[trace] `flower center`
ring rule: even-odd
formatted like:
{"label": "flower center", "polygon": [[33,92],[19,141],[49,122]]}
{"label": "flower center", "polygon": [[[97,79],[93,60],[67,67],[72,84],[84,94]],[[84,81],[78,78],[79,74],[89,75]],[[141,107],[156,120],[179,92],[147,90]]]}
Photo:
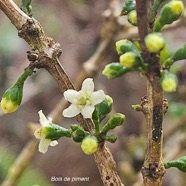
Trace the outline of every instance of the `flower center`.
{"label": "flower center", "polygon": [[80,92],[80,95],[78,99],[77,100],[77,104],[79,108],[80,109],[84,108],[82,107],[86,105],[91,105],[90,97],[91,93],[88,91],[86,92]]}

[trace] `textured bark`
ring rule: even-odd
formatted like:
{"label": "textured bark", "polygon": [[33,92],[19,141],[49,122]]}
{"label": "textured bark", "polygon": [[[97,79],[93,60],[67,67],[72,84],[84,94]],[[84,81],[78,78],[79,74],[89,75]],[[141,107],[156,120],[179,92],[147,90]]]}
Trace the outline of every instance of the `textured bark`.
{"label": "textured bark", "polygon": [[163,91],[161,87],[160,80],[161,74],[160,69],[161,71],[160,60],[158,54],[148,52],[145,46],[144,39],[151,29],[151,24],[148,20],[148,12],[153,2],[145,0],[136,0],[136,7],[138,18],[138,31],[140,39],[140,42],[142,50],[142,57],[144,62],[148,64],[148,70],[146,74],[147,84],[147,96],[143,100],[142,104],[143,112],[145,116],[147,125],[147,145],[144,164],[141,171],[143,176],[144,182],[144,186],[162,186],[162,179],[165,172],[162,156],[163,137],[162,128],[163,117],[164,113],[163,98]]}
{"label": "textured bark", "polygon": [[[43,68],[47,70],[52,76],[56,81],[61,91],[63,92],[68,89],[74,89],[74,87],[65,71],[61,65],[58,59],[62,52],[61,49],[60,44],[53,41],[53,39],[45,36],[43,29],[39,22],[33,18],[29,17],[21,11],[13,1],[0,0],[0,8],[8,17],[11,21],[13,25],[17,28],[19,36],[25,40],[30,46],[32,50],[28,54],[28,59],[31,61],[30,66],[37,68]],[[100,144],[98,150],[94,155],[95,161],[101,175],[102,180],[105,185],[112,186],[112,185],[119,186],[123,185],[116,171],[115,163],[113,159],[112,155],[109,149],[104,144]],[[90,132],[94,132],[94,125],[91,119],[83,119],[82,115],[78,115],[77,119],[80,123],[86,130]]]}

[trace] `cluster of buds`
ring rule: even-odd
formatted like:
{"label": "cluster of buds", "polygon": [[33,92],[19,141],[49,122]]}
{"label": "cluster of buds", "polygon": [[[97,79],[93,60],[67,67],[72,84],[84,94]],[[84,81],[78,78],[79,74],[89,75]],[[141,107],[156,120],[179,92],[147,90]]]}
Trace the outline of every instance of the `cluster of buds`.
{"label": "cluster of buds", "polygon": [[106,66],[103,71],[102,74],[108,77],[109,78],[115,78],[127,73],[127,72],[134,71],[138,71],[143,72],[146,70],[147,66],[148,65],[144,63],[141,57],[140,52],[136,45],[130,41],[126,39],[123,39],[116,42],[116,50],[119,55],[120,55],[119,62],[120,63],[116,63],[116,62],[106,65]]}
{"label": "cluster of buds", "polygon": [[86,118],[91,118],[95,125],[95,133],[91,134],[83,129],[80,125],[76,124],[71,125],[69,129],[64,128],[53,123],[51,118],[46,118],[42,111],[39,111],[39,115],[41,127],[36,130],[34,134],[36,138],[40,139],[39,148],[40,153],[46,153],[49,146],[54,146],[58,144],[57,140],[62,137],[66,137],[71,138],[76,142],[81,144],[81,148],[84,153],[88,155],[95,153],[97,150],[100,142],[108,141],[113,143],[116,141],[117,137],[113,135],[107,135],[108,132],[118,126],[122,125],[125,120],[125,116],[118,113],[112,116],[104,126],[100,130],[100,124],[107,115],[112,109],[113,99],[109,96],[104,94],[103,90],[95,91],[94,93],[94,84],[92,78],[86,78],[83,83],[80,92],[73,90],[68,90],[64,92],[65,99],[66,99],[72,104],[68,108],[63,111],[63,115],[66,117],[71,117],[75,116],[80,113]]}

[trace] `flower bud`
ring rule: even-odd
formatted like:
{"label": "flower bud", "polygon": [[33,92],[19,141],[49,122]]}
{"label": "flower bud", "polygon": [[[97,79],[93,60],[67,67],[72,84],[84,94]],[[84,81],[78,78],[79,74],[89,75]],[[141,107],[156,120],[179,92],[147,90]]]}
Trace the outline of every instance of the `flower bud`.
{"label": "flower bud", "polygon": [[133,10],[129,12],[128,17],[128,22],[132,24],[133,26],[137,26],[137,14],[136,10]]}
{"label": "flower bud", "polygon": [[111,143],[115,143],[117,139],[118,138],[114,135],[108,135],[110,136],[105,135],[101,137],[103,138],[102,139],[105,141],[109,141]]}
{"label": "flower bud", "polygon": [[109,130],[113,129],[118,126],[122,125],[125,121],[126,119],[125,115],[124,115],[120,113],[117,113],[113,115],[103,127],[102,129],[102,133],[106,134]]}
{"label": "flower bud", "polygon": [[162,76],[160,80],[161,84],[163,90],[167,92],[172,92],[176,91],[178,81],[176,75],[175,75],[171,73],[166,70],[162,73]]}
{"label": "flower bud", "polygon": [[107,78],[111,79],[122,76],[124,74],[130,71],[131,70],[124,67],[119,63],[112,63],[107,65],[106,65],[103,71],[102,70],[102,74],[106,76]]}
{"label": "flower bud", "polygon": [[89,136],[85,137],[81,144],[81,148],[84,153],[88,155],[92,154],[96,152],[98,147],[98,141],[96,137],[94,136]]}
{"label": "flower bud", "polygon": [[123,54],[127,52],[133,52],[137,54],[139,54],[139,51],[134,44],[130,41],[126,39],[123,39],[116,42],[116,49],[119,55]]}
{"label": "flower bud", "polygon": [[152,34],[148,34],[145,38],[145,44],[148,50],[151,52],[157,53],[164,48],[165,44],[165,41],[161,33],[150,33]]}
{"label": "flower bud", "polygon": [[164,25],[173,23],[174,21],[178,20],[183,13],[184,9],[184,6],[182,1],[174,0],[171,1],[163,6],[161,10],[160,15],[156,21],[155,22],[154,27],[154,31],[158,32],[159,31],[163,28]]}
{"label": "flower bud", "polygon": [[19,83],[15,83],[13,86],[8,89],[7,90],[4,94],[1,101],[1,107],[4,113],[10,113],[16,111],[22,100],[23,88],[23,84]]}
{"label": "flower bud", "polygon": [[9,113],[13,112],[17,110],[19,105],[21,104],[23,93],[23,89],[24,81],[25,81],[27,77],[31,75],[33,71],[32,70],[32,69],[27,68],[24,72],[18,79],[15,84],[8,89],[6,91],[3,95],[2,98],[1,103],[1,107],[4,113]]}
{"label": "flower bud", "polygon": [[136,64],[137,66],[137,59],[138,61],[137,57],[139,57],[133,52],[128,52],[126,53],[121,55],[120,58],[120,62],[124,67],[131,68],[135,66]]}

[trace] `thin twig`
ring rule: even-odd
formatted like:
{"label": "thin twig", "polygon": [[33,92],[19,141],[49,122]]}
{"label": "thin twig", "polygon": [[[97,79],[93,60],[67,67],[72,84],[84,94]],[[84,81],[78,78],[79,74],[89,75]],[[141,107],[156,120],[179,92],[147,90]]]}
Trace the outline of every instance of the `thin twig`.
{"label": "thin twig", "polygon": [[[11,1],[4,1],[0,0],[0,7],[3,11],[9,18],[16,27],[18,29],[19,35],[22,38],[34,49],[36,55],[38,55],[37,61],[33,62],[34,67],[40,68],[44,68],[53,76],[62,92],[70,88],[70,89],[74,88],[74,87],[70,80],[68,76],[59,62],[58,58],[61,54],[61,50],[59,44],[54,42],[52,39],[46,37],[40,23],[33,19],[26,17],[25,19],[24,14],[17,14],[19,8]],[[100,144],[98,150],[94,155],[96,163],[101,175],[102,180],[105,185],[115,185],[119,186],[123,185],[115,169],[115,163],[111,154],[108,148],[104,144]],[[78,120],[83,127],[90,132],[94,132],[94,125],[91,119],[83,119],[82,115],[78,115]],[[21,20],[22,25],[18,24]],[[24,22],[26,18],[26,23]],[[11,10],[11,14],[9,13]]]}

